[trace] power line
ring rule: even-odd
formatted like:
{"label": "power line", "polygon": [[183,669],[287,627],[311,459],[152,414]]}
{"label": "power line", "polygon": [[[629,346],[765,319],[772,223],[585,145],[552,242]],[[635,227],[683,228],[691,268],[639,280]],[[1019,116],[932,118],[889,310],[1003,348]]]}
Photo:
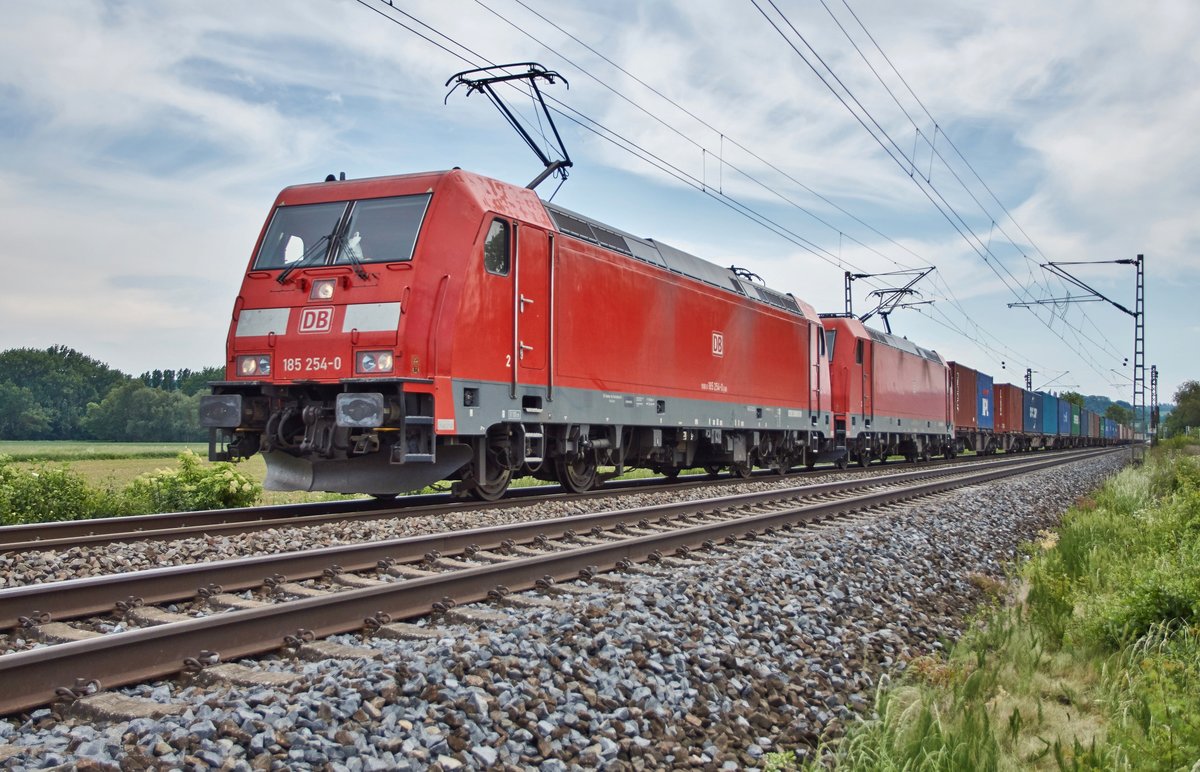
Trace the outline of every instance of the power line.
{"label": "power line", "polygon": [[[797,46],[756,0],[750,0],[752,4],[792,50],[811,70],[902,170],[915,169],[915,159],[910,159],[878,121],[845,84],[772,0],[766,0],[781,20],[845,92],[845,98],[822,72]],[[1022,301],[1022,296],[1001,274],[1001,268],[1023,292],[1026,298],[1034,299],[1028,290],[988,248],[961,215],[930,180],[908,173],[918,188],[1018,300]],[[1077,351],[1082,361],[1103,377],[1095,361],[1081,351]],[[1035,312],[1035,317],[1066,344],[1065,338]],[[861,110],[862,115],[851,106],[847,98]],[[875,126],[879,133],[871,129],[871,125]],[[1075,333],[1080,332],[1072,326]]]}
{"label": "power line", "polygon": [[[689,186],[693,187],[727,207],[829,263],[843,269],[847,266],[856,267],[790,230],[744,203],[722,192],[715,192],[701,180],[641,146],[557,99],[549,97],[558,107],[553,109],[562,116]],[[464,62],[477,67],[479,63],[449,49],[397,19],[368,5],[362,0],[356,1]],[[494,66],[493,62],[466,46],[389,3],[389,7],[480,60]],[[948,322],[942,325],[994,354],[999,352],[955,325],[943,314]],[[959,306],[959,310],[978,332],[986,332]],[[1006,358],[1022,362],[1021,355],[1010,353]],[[775,191],[755,179],[765,189]]]}
{"label": "power line", "polygon": [[[985,205],[976,197],[936,146],[936,138],[940,125],[926,105],[915,92],[851,6],[847,0],[842,0],[843,4],[891,69],[896,75],[930,121],[935,126],[934,142],[930,144],[931,151],[955,177],[984,213],[990,216]],[[1046,259],[1045,255],[946,132],[942,131],[942,135],[958,157],[1001,209],[1006,217],[1021,232],[1027,243]],[[821,0],[822,5],[883,87],[916,130],[920,133],[920,128],[891,88],[887,84],[826,2]],[[1088,337],[1093,344],[1106,348],[1115,356],[1120,356],[1103,337],[1100,344]],[[1009,243],[1016,247],[1016,242],[1000,224],[999,228]],[[1081,314],[1097,331],[1102,333],[1084,309]],[[1038,265],[1022,251],[1018,250],[1026,261],[1032,265]],[[1044,289],[1049,293],[1049,279]],[[1064,323],[1068,323],[1064,312],[1062,316]],[[993,227],[997,223],[993,217]],[[1047,273],[1042,269],[1043,277]],[[1062,285],[1058,277],[1054,277]]]}
{"label": "power line", "polygon": [[[861,269],[804,238],[738,200],[721,192],[715,193],[701,180],[684,171],[573,108],[552,97],[547,97],[560,108],[550,108],[562,116],[689,186],[693,187],[734,211],[771,231],[782,238],[812,253],[819,258],[844,270],[847,265],[860,271]],[[395,7],[389,2],[389,7],[455,46],[460,48],[478,59],[495,66],[490,60],[410,14]],[[377,12],[386,19],[432,43],[442,50],[471,65],[478,66],[478,62],[467,58],[439,44],[405,24],[384,13]],[[951,323],[949,328],[973,342],[978,340]],[[953,303],[963,315],[977,330],[982,331],[954,299]],[[862,245],[882,256],[878,251],[864,244]],[[361,4],[366,5],[362,0],[356,0]],[[578,119],[569,113],[577,115]]]}

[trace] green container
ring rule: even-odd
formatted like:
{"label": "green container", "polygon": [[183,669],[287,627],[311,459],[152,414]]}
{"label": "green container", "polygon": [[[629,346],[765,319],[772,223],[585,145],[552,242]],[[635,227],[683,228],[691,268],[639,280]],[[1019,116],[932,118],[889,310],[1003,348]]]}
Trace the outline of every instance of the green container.
{"label": "green container", "polygon": [[1076,405],[1072,405],[1071,412],[1071,423],[1070,436],[1081,436],[1081,408]]}

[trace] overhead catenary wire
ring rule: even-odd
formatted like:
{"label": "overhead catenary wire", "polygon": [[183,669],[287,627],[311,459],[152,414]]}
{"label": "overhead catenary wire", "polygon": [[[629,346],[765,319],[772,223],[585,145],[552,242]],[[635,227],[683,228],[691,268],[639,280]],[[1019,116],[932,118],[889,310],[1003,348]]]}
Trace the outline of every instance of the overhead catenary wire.
{"label": "overhead catenary wire", "polygon": [[[847,238],[897,266],[906,269],[911,267],[884,254],[809,211],[748,173],[724,160],[723,144],[728,139],[732,145],[865,227],[872,232],[924,262],[930,262],[903,244],[879,230],[845,208],[806,185],[774,164],[735,140],[727,137],[726,133],[632,73],[532,7],[524,0],[513,1],[629,78],[717,135],[723,151],[717,154],[722,161],[721,168],[727,165],[767,191],[799,209],[839,234],[838,259],[842,257],[840,245],[843,238]],[[624,100],[695,145],[695,141],[627,97],[580,65],[560,53],[540,39],[486,5],[480,0],[475,2],[551,52],[563,59]],[[953,290],[938,273],[932,279],[940,284],[945,298],[978,333],[995,338],[986,329],[979,327],[954,294]],[[951,329],[974,343],[977,339],[951,323]],[[1020,361],[1019,357],[1009,350],[1008,358]]]}
{"label": "overhead catenary wire", "polygon": [[[948,161],[936,148],[936,138],[941,125],[903,76],[847,0],[842,0],[843,4],[858,25],[934,126],[935,141],[931,145],[931,158],[935,154],[985,214],[991,218],[993,228],[998,228],[1007,241],[1016,249],[1031,267],[1039,267],[1046,280],[1045,290],[1049,294],[1051,277],[1058,285],[1063,285],[1060,277],[1050,275],[1019,248],[1012,237],[974,194]],[[1026,242],[1048,261],[1044,253],[1020,224],[949,135],[941,130],[945,141],[1001,210],[1006,218],[1020,231]],[[819,1],[878,81],[919,134],[920,129],[915,120],[880,74],[825,0]],[[1106,349],[1114,356],[1121,356],[1103,336],[1099,342],[1087,336],[1089,342]],[[1084,309],[1080,309],[1081,316],[1098,332],[1102,332]],[[1065,324],[1069,324],[1064,313],[1059,316]]]}
{"label": "overhead catenary wire", "polygon": [[[903,171],[914,163],[873,115],[841,80],[773,0],[766,0],[779,18],[829,74],[828,78],[804,53],[757,0],[749,1],[792,50],[814,73],[829,90]],[[961,215],[931,181],[922,186],[923,177],[909,175],[918,188],[1018,300],[1033,299],[1032,293],[1012,275],[1006,266],[987,250],[983,242]],[[1095,359],[1077,349],[1080,359],[1099,375],[1104,377]],[[1064,343],[1069,343],[1053,326],[1034,311],[1034,316]],[[1019,291],[1002,275],[1001,270],[1019,287]],[[831,77],[846,94],[840,93],[830,81]],[[1080,331],[1072,326],[1072,334],[1078,338]],[[861,111],[862,115],[851,106],[851,100]]]}
{"label": "overhead catenary wire", "polygon": [[[511,27],[578,69],[602,86],[694,146],[710,153],[704,146],[684,134],[676,127],[651,112],[551,46],[480,0],[473,1]],[[521,0],[514,1],[615,68],[716,134],[723,145],[727,137],[725,133],[616,63]],[[725,160],[724,153],[719,153],[721,169],[727,166],[756,185],[839,233],[839,239],[846,237],[875,254],[901,268],[911,268],[845,232],[742,169]],[[867,223],[857,216],[799,181],[735,140],[730,140],[732,144],[849,216],[875,233],[920,259],[925,260],[911,250]],[[975,324],[953,293],[952,289],[942,280],[945,296],[970,323]],[[827,249],[819,248],[827,255],[836,259],[840,268],[843,263],[840,247],[837,256]],[[706,193],[702,179],[698,189]],[[806,245],[815,246],[810,240],[804,239]],[[974,341],[978,339],[964,334],[967,339]],[[950,328],[961,332],[957,325]],[[723,193],[723,185],[717,191]]]}
{"label": "overhead catenary wire", "polygon": [[[558,105],[555,112],[684,183],[711,197],[727,207],[824,260],[844,269],[849,263],[752,208],[743,202],[726,195],[720,190],[715,192],[707,188],[704,181],[668,162],[662,158],[558,100],[550,99]],[[389,8],[402,14],[476,58],[473,60],[440,44],[406,24],[372,7],[363,0],[356,1],[472,66],[481,66],[480,61],[491,64],[489,60],[409,14],[389,4]],[[980,346],[980,339],[967,333],[951,322],[948,328]],[[986,330],[978,327],[961,308],[959,309],[978,332],[988,334]],[[859,222],[890,241],[899,244],[851,214]],[[992,354],[1000,353],[990,346],[980,347]],[[1010,350],[1007,358],[1020,361],[1019,357]]]}
{"label": "overhead catenary wire", "polygon": [[[859,272],[864,270],[823,249],[745,204],[730,196],[707,189],[703,181],[562,102],[548,95],[547,99],[559,107],[550,108],[557,113],[683,183],[712,198],[725,206],[840,269],[852,268]],[[396,7],[389,2],[387,7],[397,12],[470,55],[473,59],[451,50],[384,12],[371,8],[386,19],[432,43],[445,52],[474,67],[482,66],[481,62],[491,66],[497,66],[492,61],[412,15]],[[977,342],[977,338],[951,324],[950,329],[970,341]],[[960,306],[959,310],[978,332],[988,334],[986,330],[979,328]],[[1020,355],[1013,353],[1008,357],[1019,361]],[[883,287],[875,282],[866,282],[877,288]],[[355,0],[364,6],[371,7],[363,0]]]}

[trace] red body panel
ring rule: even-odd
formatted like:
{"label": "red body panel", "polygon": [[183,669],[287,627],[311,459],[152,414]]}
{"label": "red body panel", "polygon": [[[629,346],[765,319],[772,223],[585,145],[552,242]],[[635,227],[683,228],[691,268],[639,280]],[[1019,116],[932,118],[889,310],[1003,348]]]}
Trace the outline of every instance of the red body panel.
{"label": "red body panel", "polygon": [[783,312],[568,237],[561,238],[556,265],[556,381],[560,386],[602,390],[663,393],[668,396],[819,409],[810,399],[821,377],[810,365],[816,358],[810,344],[810,329],[821,330],[816,319],[806,321]]}

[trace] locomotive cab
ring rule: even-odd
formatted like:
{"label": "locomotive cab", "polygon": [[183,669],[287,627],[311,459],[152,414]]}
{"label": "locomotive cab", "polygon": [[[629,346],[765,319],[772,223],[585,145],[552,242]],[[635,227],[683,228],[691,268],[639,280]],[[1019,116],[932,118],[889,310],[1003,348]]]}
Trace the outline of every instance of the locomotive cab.
{"label": "locomotive cab", "polygon": [[213,385],[213,395],[201,400],[201,422],[213,430],[210,459],[242,458],[263,451],[268,467],[267,488],[387,493],[418,487],[451,474],[469,458],[469,448],[437,441],[434,409],[435,374],[430,366],[432,319],[446,299],[437,284],[463,270],[452,258],[472,251],[461,236],[450,237],[457,249],[440,250],[423,246],[445,237],[444,228],[430,227],[435,190],[445,175],[411,176],[299,186],[281,192],[259,239],[235,305],[227,345],[227,380]]}

